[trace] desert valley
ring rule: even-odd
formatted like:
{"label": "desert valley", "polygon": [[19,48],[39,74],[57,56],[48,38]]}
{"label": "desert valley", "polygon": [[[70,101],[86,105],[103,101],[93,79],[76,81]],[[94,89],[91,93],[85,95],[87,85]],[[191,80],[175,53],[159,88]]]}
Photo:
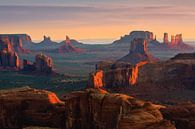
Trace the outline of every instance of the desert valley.
{"label": "desert valley", "polygon": [[0,129],[195,129],[195,28],[195,0],[134,0],[0,0]]}

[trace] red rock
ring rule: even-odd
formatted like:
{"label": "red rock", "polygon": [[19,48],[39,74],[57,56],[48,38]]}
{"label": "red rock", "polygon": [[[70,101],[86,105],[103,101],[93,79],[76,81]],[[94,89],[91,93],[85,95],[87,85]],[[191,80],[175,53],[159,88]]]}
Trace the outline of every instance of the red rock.
{"label": "red rock", "polygon": [[63,44],[60,48],[59,46],[58,52],[61,53],[74,52],[78,52],[78,53],[82,52],[82,50],[73,46],[71,42],[69,37],[67,36],[66,35],[66,40],[64,42],[64,46]]}
{"label": "red rock", "polygon": [[148,52],[147,47],[148,40],[146,39],[141,38],[139,39],[135,39],[131,42],[130,51],[129,49],[129,54],[125,56],[118,60],[119,61],[131,63],[135,65],[140,62],[144,61],[151,62],[157,62],[158,60],[158,59],[154,57]]}
{"label": "red rock", "polygon": [[16,52],[14,52],[12,47],[11,45],[8,37],[3,37],[5,38],[1,38],[0,41],[0,67],[1,67],[5,69],[11,69],[9,68],[13,69],[11,68],[15,69],[19,69],[20,67],[20,63],[19,58]]}
{"label": "red rock", "polygon": [[169,40],[168,33],[164,33],[164,38],[163,39],[164,43],[168,45],[169,44]]}
{"label": "red rock", "polygon": [[39,55],[36,55],[35,59],[35,63],[36,71],[46,73],[52,73],[53,63],[53,61],[51,57],[41,54],[37,54]]}

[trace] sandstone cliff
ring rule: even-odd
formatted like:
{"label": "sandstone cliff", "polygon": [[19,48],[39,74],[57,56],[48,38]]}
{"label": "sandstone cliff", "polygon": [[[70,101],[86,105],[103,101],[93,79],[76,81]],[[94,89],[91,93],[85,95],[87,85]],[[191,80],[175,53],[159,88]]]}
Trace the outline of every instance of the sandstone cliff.
{"label": "sandstone cliff", "polygon": [[30,36],[29,36],[25,34],[2,34],[1,36],[0,34],[0,39],[7,37],[8,38],[10,42],[12,47],[13,47],[14,51],[21,53],[30,53],[30,51],[22,46],[25,45],[25,46],[31,43],[32,42]]}
{"label": "sandstone cliff", "polygon": [[52,71],[53,67],[53,61],[51,57],[41,54],[38,54],[37,56],[36,54],[35,61],[36,62],[32,63],[27,60],[23,60],[23,67],[22,71],[28,72],[33,73],[31,72],[41,73],[50,74],[54,71]]}
{"label": "sandstone cliff", "polygon": [[42,90],[37,90],[33,89],[26,87],[28,88],[22,88],[10,90],[6,90],[0,91],[0,129],[20,129],[24,127],[33,126],[53,127],[57,128],[66,129],[175,129],[175,126],[169,121],[164,119],[162,113],[161,115],[160,109],[165,108],[164,106],[156,105],[149,102],[145,102],[126,95],[118,94],[111,94],[105,91],[98,89],[88,89],[84,91],[80,91],[71,93],[63,96],[63,101],[59,100],[54,93]]}
{"label": "sandstone cliff", "polygon": [[20,65],[19,57],[18,56],[16,52],[14,52],[13,47],[12,47],[8,37],[4,37],[0,39],[0,67],[4,69],[19,69]]}

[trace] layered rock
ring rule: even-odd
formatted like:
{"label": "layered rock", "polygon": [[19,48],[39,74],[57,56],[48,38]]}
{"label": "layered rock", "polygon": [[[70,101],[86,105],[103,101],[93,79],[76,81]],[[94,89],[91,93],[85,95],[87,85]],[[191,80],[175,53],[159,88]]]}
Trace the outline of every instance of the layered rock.
{"label": "layered rock", "polygon": [[37,56],[36,54],[35,61],[36,62],[32,63],[26,60],[23,60],[23,71],[29,72],[33,72],[42,73],[50,74],[54,71],[52,71],[53,65],[53,61],[51,57],[41,54],[38,54]]}
{"label": "layered rock", "polygon": [[172,121],[175,122],[175,125],[177,129],[194,129],[195,127],[195,104],[191,103],[181,103],[183,104],[179,104],[175,106],[168,106],[167,108],[161,109],[162,115],[163,113],[164,118]]}
{"label": "layered rock", "polygon": [[171,122],[164,119],[159,109],[164,108],[164,107],[159,105],[155,105],[149,102],[141,101],[129,96],[120,94],[111,94],[105,91],[98,89],[88,89],[84,91],[80,91],[71,93],[63,96],[63,101],[59,100],[54,93],[48,91],[32,89],[27,87],[17,89],[0,91],[0,129],[20,129],[24,127],[33,126],[52,127],[64,129],[118,129],[129,129],[130,126],[133,129],[175,129],[174,125]]}
{"label": "layered rock", "polygon": [[37,90],[26,87],[27,88],[22,88],[10,90],[1,90],[0,93],[0,128],[3,129],[22,129],[23,127],[32,126],[47,126],[60,128],[64,126],[63,119],[65,119],[64,112],[64,103],[58,99],[54,93],[42,90]]}
{"label": "layered rock", "polygon": [[58,52],[61,53],[75,52],[79,52],[77,53],[82,52],[82,50],[73,46],[71,42],[69,37],[67,36],[66,35],[66,40],[64,41],[64,45],[63,45],[58,48]]}
{"label": "layered rock", "polygon": [[194,85],[195,83],[194,76],[195,78],[195,70],[194,72],[195,65],[195,59],[192,55],[191,57],[192,54],[178,54],[180,55],[176,55],[173,59],[163,62],[159,63],[151,63],[147,64],[140,68],[139,72],[139,76],[137,80],[138,84],[141,85],[160,86],[170,88],[195,89]]}
{"label": "layered rock", "polygon": [[135,65],[130,64],[121,62],[107,62],[109,63],[104,62],[100,62],[96,67],[96,71],[90,74],[89,80],[88,83],[88,87],[103,88],[123,87],[126,87],[135,85],[137,82],[139,67],[149,62],[141,62]]}
{"label": "layered rock", "polygon": [[16,52],[14,52],[13,47],[12,47],[8,37],[3,37],[5,38],[1,38],[0,41],[0,67],[2,67],[4,69],[19,69],[20,67],[19,58]]}
{"label": "layered rock", "polygon": [[14,50],[14,51],[22,53],[27,53],[31,52],[29,50],[24,48],[23,45],[24,44],[26,45],[31,43],[31,39],[30,36],[29,36],[25,34],[3,34],[5,35],[0,35],[0,39],[1,38],[7,37],[9,40]]}
{"label": "layered rock", "polygon": [[111,94],[105,91],[98,89],[88,89],[85,91],[74,92],[65,96],[64,97],[66,108],[66,124],[67,122],[66,128],[69,129],[125,129],[129,129],[130,126],[133,129],[175,129],[174,125],[168,121],[164,120],[159,110],[161,108],[164,106],[156,105],[147,102],[141,101],[129,96],[120,94]]}
{"label": "layered rock", "polygon": [[137,39],[135,39],[131,42],[130,47],[129,54],[125,56],[118,60],[119,61],[128,62],[134,64],[136,64],[143,61],[154,62],[158,61],[158,59],[152,56],[147,50],[147,45],[148,41],[147,39],[139,38]]}

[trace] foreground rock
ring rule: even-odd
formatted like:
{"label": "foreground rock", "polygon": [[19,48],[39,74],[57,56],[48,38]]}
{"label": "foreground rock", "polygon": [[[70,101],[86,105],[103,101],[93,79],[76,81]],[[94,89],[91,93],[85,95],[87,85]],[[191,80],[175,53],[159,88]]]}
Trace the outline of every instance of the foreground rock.
{"label": "foreground rock", "polygon": [[189,103],[182,103],[184,104],[180,104],[176,106],[168,106],[167,108],[161,109],[161,111],[164,117],[169,120],[174,121],[177,129],[195,129],[195,104]]}
{"label": "foreground rock", "polygon": [[45,126],[56,127],[60,128],[64,126],[62,120],[65,118],[64,113],[64,103],[58,99],[54,93],[42,90],[37,90],[33,89],[26,87],[28,88],[22,88],[10,90],[4,90],[0,91],[0,106],[1,110],[0,111],[0,128],[3,129],[22,129],[23,127],[32,126],[30,125],[37,126]]}
{"label": "foreground rock", "polygon": [[37,56],[36,54],[35,61],[36,62],[32,63],[26,60],[23,60],[23,71],[30,72],[34,72],[41,73],[50,74],[54,71],[52,71],[53,67],[53,61],[51,57],[41,54],[38,54]]}
{"label": "foreground rock", "polygon": [[54,93],[42,90],[37,90],[29,88],[19,88],[21,89],[7,90],[0,91],[0,108],[1,106],[0,115],[0,129],[20,129],[24,127],[34,126],[51,127],[59,128],[64,129],[126,129],[175,129],[174,125],[169,121],[165,120],[159,109],[165,108],[159,105],[155,105],[151,103],[138,100],[132,97],[120,94],[111,94],[105,91],[98,89],[88,89],[84,91],[80,91],[71,93],[63,97],[63,102],[58,99]]}
{"label": "foreground rock", "polygon": [[152,62],[157,62],[158,60],[158,59],[154,57],[148,52],[147,47],[148,40],[147,39],[139,38],[137,39],[135,39],[131,42],[130,47],[129,54],[125,56],[118,60],[119,61],[126,62],[134,64],[136,64],[143,61]]}
{"label": "foreground rock", "polygon": [[1,38],[0,41],[0,69],[12,69],[16,70],[20,68],[20,63],[19,58],[17,54],[14,50],[10,42],[8,37],[3,37],[5,38]]}

